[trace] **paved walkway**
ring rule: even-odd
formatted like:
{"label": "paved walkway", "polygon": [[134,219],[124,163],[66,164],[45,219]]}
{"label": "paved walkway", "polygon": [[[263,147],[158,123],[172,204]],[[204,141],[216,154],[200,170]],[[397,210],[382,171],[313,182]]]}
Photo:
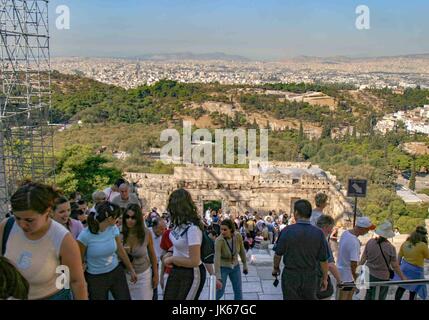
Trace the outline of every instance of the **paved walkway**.
{"label": "paved walkway", "polygon": [[[249,273],[246,275],[242,275],[242,282],[243,300],[282,300],[282,293],[280,283],[277,288],[273,286],[274,279],[272,275],[273,256],[274,252],[272,250],[254,249],[252,251],[253,255],[252,262],[248,264],[248,269]],[[232,286],[228,278],[224,296],[221,300],[234,300],[234,296]],[[209,296],[209,280],[208,278],[206,284],[200,296],[200,300],[208,300]],[[162,294],[160,294],[158,298],[162,299]]]}

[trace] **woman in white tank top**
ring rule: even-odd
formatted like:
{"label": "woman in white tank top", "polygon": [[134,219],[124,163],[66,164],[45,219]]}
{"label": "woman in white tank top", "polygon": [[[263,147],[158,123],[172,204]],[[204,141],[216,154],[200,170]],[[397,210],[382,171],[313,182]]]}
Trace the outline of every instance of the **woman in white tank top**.
{"label": "woman in white tank top", "polygon": [[[29,299],[33,300],[40,299],[63,300],[71,299],[69,285],[72,291],[74,299],[83,300],[88,298],[87,294],[79,248],[69,231],[61,225],[50,218],[54,201],[59,195],[51,186],[29,182],[21,186],[11,199],[12,209],[15,221],[11,229],[6,245],[4,256],[12,262],[29,283],[30,287],[29,294]],[[6,220],[0,224],[0,240],[5,230]]]}

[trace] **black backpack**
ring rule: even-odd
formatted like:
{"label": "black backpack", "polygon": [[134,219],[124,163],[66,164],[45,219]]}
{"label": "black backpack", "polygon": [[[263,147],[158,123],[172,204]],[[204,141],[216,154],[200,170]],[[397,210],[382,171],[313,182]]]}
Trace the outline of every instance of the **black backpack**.
{"label": "black backpack", "polygon": [[15,218],[13,217],[9,217],[5,225],[2,240],[2,250],[1,254],[3,257],[6,251],[6,247],[9,236],[13,226],[15,222]]}
{"label": "black backpack", "polygon": [[[201,261],[206,264],[214,264],[215,246],[214,241],[209,237],[207,232],[205,229],[202,233],[202,242],[200,251],[201,257]],[[187,233],[188,229],[190,228],[190,224],[182,233],[181,236],[182,236]]]}

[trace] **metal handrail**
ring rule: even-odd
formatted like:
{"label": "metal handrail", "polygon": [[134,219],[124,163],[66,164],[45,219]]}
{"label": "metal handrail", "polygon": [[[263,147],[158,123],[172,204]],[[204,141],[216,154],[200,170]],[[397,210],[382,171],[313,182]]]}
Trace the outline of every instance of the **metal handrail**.
{"label": "metal handrail", "polygon": [[[415,280],[409,280],[389,281],[385,281],[369,282],[367,283],[371,286],[388,286],[399,285],[406,284],[404,285],[419,284],[429,284],[429,279],[419,279]],[[354,285],[348,284],[339,284],[338,283],[337,288],[341,288],[356,287],[355,283]]]}
{"label": "metal handrail", "polygon": [[[375,300],[379,300],[380,292],[380,287],[385,286],[409,285],[428,284],[429,284],[429,279],[416,279],[412,280],[407,280],[385,281],[378,281],[365,283],[367,284],[371,287],[375,287],[376,292],[375,295]],[[345,288],[353,288],[357,286],[354,284],[339,284],[337,285],[336,296],[336,300],[338,300],[339,296],[340,289]]]}
{"label": "metal handrail", "polygon": [[209,279],[209,295],[208,300],[212,300],[212,301],[216,300],[216,280],[217,280],[215,275],[211,275]]}

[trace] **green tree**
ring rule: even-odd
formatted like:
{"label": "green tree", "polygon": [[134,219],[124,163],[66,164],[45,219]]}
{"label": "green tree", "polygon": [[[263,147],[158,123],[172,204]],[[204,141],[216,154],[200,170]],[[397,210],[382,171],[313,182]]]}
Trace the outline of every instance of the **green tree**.
{"label": "green tree", "polygon": [[300,122],[299,133],[298,137],[298,141],[301,142],[303,141],[305,137],[304,134],[303,122],[301,120]]}
{"label": "green tree", "polygon": [[413,161],[412,169],[411,174],[410,180],[409,183],[409,188],[414,191],[415,191],[416,187],[416,168],[415,161]]}
{"label": "green tree", "polygon": [[96,154],[91,146],[85,145],[72,145],[64,148],[57,156],[56,179],[58,185],[62,188],[65,193],[69,193],[79,191],[88,197],[95,191],[103,188],[113,183],[118,178],[121,176],[121,172],[114,168],[105,166],[105,164],[110,161],[104,156]]}

